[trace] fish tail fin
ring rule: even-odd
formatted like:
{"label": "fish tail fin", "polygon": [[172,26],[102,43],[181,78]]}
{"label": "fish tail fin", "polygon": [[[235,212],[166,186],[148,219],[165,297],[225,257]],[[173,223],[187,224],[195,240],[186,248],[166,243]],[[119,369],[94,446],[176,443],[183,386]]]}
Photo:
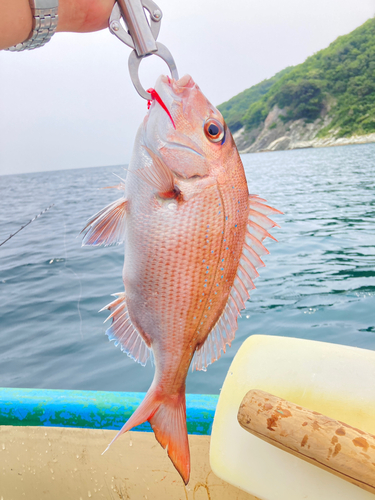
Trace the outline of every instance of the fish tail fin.
{"label": "fish tail fin", "polygon": [[176,395],[172,396],[166,396],[157,388],[151,387],[141,404],[107,447],[106,451],[117,438],[124,433],[148,420],[152,427],[156,438],[163,448],[167,448],[168,455],[176,469],[181,476],[185,484],[188,483],[190,475],[190,456],[186,423],[186,406],[184,389]]}
{"label": "fish tail fin", "polygon": [[158,408],[160,406],[161,402],[155,393],[156,391],[151,387],[140,405],[120,430],[109,444],[102,454],[104,454],[117,439],[123,434],[127,432],[133,428],[149,420]]}
{"label": "fish tail fin", "polygon": [[176,469],[181,476],[185,484],[188,484],[190,476],[190,455],[187,430],[186,421],[186,411],[185,392],[184,390],[176,395],[165,398],[156,411],[149,419],[157,440],[163,448],[166,448],[168,455]]}

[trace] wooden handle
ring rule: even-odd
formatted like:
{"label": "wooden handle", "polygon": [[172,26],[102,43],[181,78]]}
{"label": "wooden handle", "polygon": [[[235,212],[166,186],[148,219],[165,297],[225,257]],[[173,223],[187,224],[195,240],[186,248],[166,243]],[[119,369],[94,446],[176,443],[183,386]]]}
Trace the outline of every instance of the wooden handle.
{"label": "wooden handle", "polygon": [[238,414],[238,421],[243,428],[258,437],[277,447],[338,476],[370,492],[375,494],[375,436],[371,435],[353,427],[270,394],[259,390],[252,390],[247,393],[242,402]]}

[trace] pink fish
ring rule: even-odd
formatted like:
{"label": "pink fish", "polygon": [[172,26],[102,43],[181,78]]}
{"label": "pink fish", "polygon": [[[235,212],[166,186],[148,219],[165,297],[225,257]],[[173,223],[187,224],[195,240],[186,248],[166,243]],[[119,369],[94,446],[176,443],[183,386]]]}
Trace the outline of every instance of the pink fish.
{"label": "pink fish", "polygon": [[143,401],[115,438],[148,420],[159,443],[165,449],[186,485],[190,475],[190,457],[186,421],[185,382],[189,367],[202,371],[222,355],[233,340],[237,329],[237,319],[247,300],[259,267],[264,266],[260,256],[269,253],[261,242],[267,237],[271,237],[267,230],[277,225],[266,216],[280,212],[266,205],[264,200],[255,195],[249,195],[243,166],[232,137],[220,113],[206,98],[190,76],[186,75],[177,82],[161,75],[156,84],[150,109],[138,132],[124,188],[124,196],[99,212],[87,224],[83,244],[96,246],[125,241],[125,259],[123,271],[124,292],[115,294],[117,298],[107,306],[113,323],[107,331],[108,337],[121,345],[122,350],[144,366],[152,356],[156,362],[154,379]]}

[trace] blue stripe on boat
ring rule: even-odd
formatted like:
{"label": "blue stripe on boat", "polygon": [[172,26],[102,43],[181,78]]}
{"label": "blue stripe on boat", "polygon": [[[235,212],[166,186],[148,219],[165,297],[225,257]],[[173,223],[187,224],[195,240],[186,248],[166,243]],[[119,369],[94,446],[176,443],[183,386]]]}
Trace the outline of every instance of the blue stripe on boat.
{"label": "blue stripe on boat", "polygon": [[[0,425],[29,426],[70,427],[119,430],[143,400],[145,393],[90,391],[72,391],[60,390],[26,389],[0,388]],[[186,395],[187,413],[187,425],[189,434],[210,435],[215,411],[218,399],[216,395],[193,395]],[[151,425],[147,421],[133,430],[152,432]]]}

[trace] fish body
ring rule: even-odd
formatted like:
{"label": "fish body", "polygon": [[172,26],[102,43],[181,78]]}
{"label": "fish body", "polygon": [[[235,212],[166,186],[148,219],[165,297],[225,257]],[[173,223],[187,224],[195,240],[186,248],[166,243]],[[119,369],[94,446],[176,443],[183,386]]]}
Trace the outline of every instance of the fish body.
{"label": "fish body", "polygon": [[190,365],[199,370],[205,370],[208,365],[218,359],[232,341],[237,327],[237,318],[254,285],[252,280],[258,275],[256,268],[264,264],[259,257],[268,252],[261,242],[269,235],[267,230],[275,225],[265,214],[279,212],[265,205],[263,199],[249,195],[244,169],[232,137],[219,111],[211,105],[190,76],[186,75],[177,82],[163,76],[156,82],[155,91],[169,113],[155,99],[138,132],[125,184],[124,197],[100,212],[89,222],[84,242],[88,244],[107,244],[122,240],[126,243],[123,279],[125,289],[108,307],[112,324],[106,334],[133,358],[144,365],[151,356],[155,361],[155,376],[146,397],[118,435],[147,420],[151,423],[157,440],[164,447],[185,482],[189,481],[190,463],[185,408],[185,382]]}

